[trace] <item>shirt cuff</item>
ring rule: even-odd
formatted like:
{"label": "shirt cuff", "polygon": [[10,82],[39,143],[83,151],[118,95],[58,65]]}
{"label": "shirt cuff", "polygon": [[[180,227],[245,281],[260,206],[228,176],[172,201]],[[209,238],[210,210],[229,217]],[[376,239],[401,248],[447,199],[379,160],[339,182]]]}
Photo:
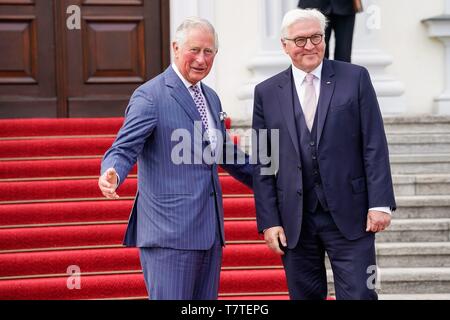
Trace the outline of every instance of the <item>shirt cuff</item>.
{"label": "shirt cuff", "polygon": [[375,208],[370,208],[369,211],[379,211],[384,212],[390,215],[392,215],[392,210],[388,207],[373,207]]}

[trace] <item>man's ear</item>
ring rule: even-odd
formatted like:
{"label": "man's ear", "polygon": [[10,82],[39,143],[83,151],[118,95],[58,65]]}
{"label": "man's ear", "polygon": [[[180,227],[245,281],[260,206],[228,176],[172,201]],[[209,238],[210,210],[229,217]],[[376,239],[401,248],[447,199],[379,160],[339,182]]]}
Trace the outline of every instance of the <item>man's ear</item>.
{"label": "man's ear", "polygon": [[280,41],[282,45],[284,52],[287,53],[286,48],[286,41],[284,39],[280,39]]}
{"label": "man's ear", "polygon": [[179,46],[177,42],[172,42],[172,47],[175,59],[176,58],[178,57],[179,50]]}

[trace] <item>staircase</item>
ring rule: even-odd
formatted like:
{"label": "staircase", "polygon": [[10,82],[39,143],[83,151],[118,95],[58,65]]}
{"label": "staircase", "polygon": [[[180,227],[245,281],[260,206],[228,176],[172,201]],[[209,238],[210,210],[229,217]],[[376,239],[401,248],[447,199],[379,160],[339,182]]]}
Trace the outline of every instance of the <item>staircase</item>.
{"label": "staircase", "polygon": [[377,234],[377,243],[378,263],[381,270],[380,299],[450,299],[450,117],[428,116],[415,116],[413,117],[385,117],[385,125],[390,151],[391,166],[398,209],[393,215],[393,220],[388,232]]}
{"label": "staircase", "polygon": [[[123,248],[121,243],[136,189],[136,167],[119,191],[120,201],[104,200],[97,186],[101,156],[111,144],[124,119],[118,118],[108,119],[21,120],[0,120],[0,299],[146,299],[146,293],[136,248]],[[385,123],[390,149],[392,170],[398,210],[394,213],[391,228],[377,235],[377,253],[380,270],[380,299],[450,299],[450,117],[386,117]],[[287,289],[280,259],[269,251],[256,232],[254,204],[251,191],[225,173],[219,172],[224,194],[226,244],[220,286],[220,299],[287,299]],[[80,288],[68,289],[74,278],[79,280]],[[329,270],[329,289],[333,293],[333,277]],[[78,268],[82,276],[77,278],[70,266]]]}
{"label": "staircase", "polygon": [[[393,220],[390,228],[376,236],[377,262],[380,269],[379,299],[450,299],[450,117],[440,116],[422,116],[396,117],[385,117],[384,122],[389,144],[391,165],[398,209],[393,215]],[[329,293],[334,294],[333,278],[329,262],[327,260],[327,268]],[[238,128],[233,128],[234,132],[243,136],[248,136],[246,128],[242,126]]]}
{"label": "staircase", "polygon": [[[120,200],[107,200],[103,198],[97,186],[101,157],[111,144],[124,119],[114,118],[110,119],[18,120],[0,120],[0,299],[147,299],[137,248],[125,248],[121,245],[136,189],[136,167],[119,190]],[[254,205],[251,191],[221,170],[220,177],[224,195],[226,246],[224,253],[220,287],[220,299],[287,299],[287,288],[279,257],[270,252],[257,233],[256,229]]]}

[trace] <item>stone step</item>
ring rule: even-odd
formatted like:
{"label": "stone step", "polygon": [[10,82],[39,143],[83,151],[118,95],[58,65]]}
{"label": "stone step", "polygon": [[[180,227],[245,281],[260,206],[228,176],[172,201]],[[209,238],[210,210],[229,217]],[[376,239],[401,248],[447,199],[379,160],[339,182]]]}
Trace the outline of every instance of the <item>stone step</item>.
{"label": "stone step", "polygon": [[413,242],[411,243],[376,243],[377,263],[380,268],[422,267],[450,267],[450,242]]}
{"label": "stone step", "polygon": [[435,294],[429,293],[431,294],[416,294],[400,293],[398,294],[379,294],[378,298],[380,299],[378,300],[450,300],[450,293]]}
{"label": "stone step", "polygon": [[450,173],[450,153],[441,153],[437,154],[396,154],[390,155],[390,161],[392,174],[431,174]]}
{"label": "stone step", "polygon": [[390,154],[415,154],[438,153],[450,153],[450,132],[432,133],[422,132],[420,133],[406,134],[393,133],[387,134],[387,139],[388,141]]}
{"label": "stone step", "polygon": [[396,196],[397,210],[393,214],[393,219],[435,219],[450,218],[450,195],[440,195],[436,196]]}
{"label": "stone step", "polygon": [[391,225],[383,232],[377,233],[376,238],[377,243],[378,242],[445,242],[450,241],[450,219],[393,219]]}
{"label": "stone step", "polygon": [[450,116],[421,115],[415,115],[413,116],[384,116],[384,121],[385,129],[388,134],[393,133],[402,133],[425,132],[429,133],[436,132],[434,133],[445,132],[450,132]]}
{"label": "stone step", "polygon": [[430,174],[426,175],[424,174],[422,175],[393,175],[394,189],[396,197],[397,196],[430,195],[450,195],[450,174]]}
{"label": "stone step", "polygon": [[[397,268],[412,267],[416,268],[443,267],[450,267],[450,242],[432,242],[384,243],[380,243],[376,242],[377,262],[379,268]],[[327,256],[326,259],[326,268],[331,269],[330,263]]]}
{"label": "stone step", "polygon": [[[407,293],[410,295],[435,294],[448,294],[450,291],[450,268],[380,268],[378,272],[378,278],[379,280],[376,286],[377,292],[381,295],[387,295]],[[333,277],[331,272],[327,272],[329,292],[332,295],[334,295]],[[368,273],[369,278],[374,273]]]}

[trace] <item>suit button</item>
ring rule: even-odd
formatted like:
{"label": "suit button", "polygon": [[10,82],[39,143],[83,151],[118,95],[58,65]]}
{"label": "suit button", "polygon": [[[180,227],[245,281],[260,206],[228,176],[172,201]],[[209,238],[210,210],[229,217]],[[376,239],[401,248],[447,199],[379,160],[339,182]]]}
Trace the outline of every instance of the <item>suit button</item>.
{"label": "suit button", "polygon": [[302,168],[299,164],[298,169],[301,170],[302,170]]}
{"label": "suit button", "polygon": [[297,190],[298,195],[301,196],[302,195],[302,191],[301,190]]}
{"label": "suit button", "polygon": [[315,142],[313,141],[311,141],[310,144],[310,146],[314,147],[315,146]]}
{"label": "suit button", "polygon": [[317,160],[317,157],[316,156],[312,156],[313,161],[314,160]]}

